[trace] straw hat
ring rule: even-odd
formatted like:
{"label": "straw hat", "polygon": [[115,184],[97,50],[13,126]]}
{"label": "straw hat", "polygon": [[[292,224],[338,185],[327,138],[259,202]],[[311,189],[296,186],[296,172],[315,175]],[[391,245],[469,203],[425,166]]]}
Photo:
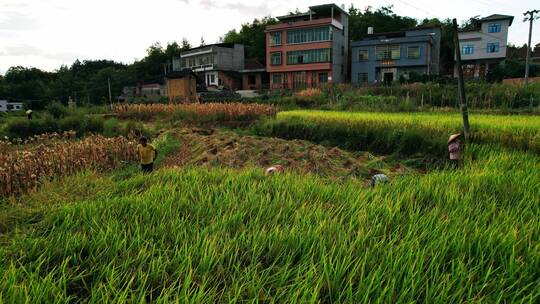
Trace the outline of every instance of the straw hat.
{"label": "straw hat", "polygon": [[265,173],[268,174],[280,173],[284,173],[285,170],[283,166],[279,165],[275,165],[275,166],[270,167],[265,170]]}
{"label": "straw hat", "polygon": [[456,133],[458,134],[454,134],[449,137],[448,144],[454,141],[463,135],[460,133]]}

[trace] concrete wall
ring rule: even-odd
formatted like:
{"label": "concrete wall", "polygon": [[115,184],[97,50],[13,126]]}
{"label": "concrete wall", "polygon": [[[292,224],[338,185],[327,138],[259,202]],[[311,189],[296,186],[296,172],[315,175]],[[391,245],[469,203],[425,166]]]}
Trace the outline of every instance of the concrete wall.
{"label": "concrete wall", "polygon": [[348,77],[347,73],[348,69],[349,39],[349,34],[348,17],[345,13],[340,13],[341,23],[344,29],[339,29],[335,27],[332,27],[333,31],[332,54],[332,83],[342,83],[347,81]]}
{"label": "concrete wall", "polygon": [[239,44],[235,44],[234,48],[214,47],[215,61],[214,69],[225,70],[239,71],[244,69],[244,46]]}

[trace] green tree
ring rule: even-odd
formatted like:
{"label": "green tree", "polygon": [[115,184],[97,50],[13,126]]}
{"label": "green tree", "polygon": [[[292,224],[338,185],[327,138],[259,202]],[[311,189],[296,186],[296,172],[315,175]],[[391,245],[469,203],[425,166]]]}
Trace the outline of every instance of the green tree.
{"label": "green tree", "polygon": [[398,16],[393,11],[393,6],[382,7],[375,10],[371,7],[367,7],[363,12],[352,4],[349,9],[349,34],[351,40],[361,40],[367,36],[368,30],[369,27],[373,27],[375,33],[388,32],[402,30],[408,28],[415,27],[417,24],[417,20],[409,17]]}
{"label": "green tree", "polygon": [[266,54],[266,35],[265,30],[268,25],[276,24],[277,20],[271,17],[266,17],[260,20],[255,18],[251,23],[244,23],[238,32],[234,29],[226,33],[223,38],[223,42],[228,43],[234,43],[245,44],[246,58],[255,58],[265,62]]}

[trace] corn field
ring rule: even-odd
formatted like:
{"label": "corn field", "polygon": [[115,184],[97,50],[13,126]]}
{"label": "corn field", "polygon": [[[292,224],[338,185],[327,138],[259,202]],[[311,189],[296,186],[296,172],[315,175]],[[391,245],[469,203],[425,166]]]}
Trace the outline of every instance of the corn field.
{"label": "corn field", "polygon": [[273,116],[277,113],[277,109],[270,105],[253,104],[231,103],[196,103],[192,104],[153,104],[145,105],[141,104],[135,105],[118,105],[114,108],[114,112],[121,118],[128,118],[149,119],[156,116],[160,116],[199,120],[232,121],[244,121],[257,119],[264,116]]}
{"label": "corn field", "polygon": [[35,146],[41,144],[49,144],[52,142],[56,142],[72,140],[76,138],[76,131],[66,131],[59,133],[46,133],[29,137],[24,139],[18,138],[12,139],[5,137],[4,139],[0,139],[0,153],[4,153],[10,150],[25,149],[31,146]]}
{"label": "corn field", "polygon": [[[90,136],[80,141],[57,141],[59,135],[52,135],[48,134],[33,139],[42,143],[28,150],[12,150],[0,154],[0,196],[5,197],[20,195],[37,188],[42,182],[58,177],[72,174],[83,169],[107,170],[114,168],[122,161],[131,161],[136,159],[135,142],[124,137],[108,138],[96,135]],[[43,143],[46,137],[50,136],[53,140],[47,143]]]}

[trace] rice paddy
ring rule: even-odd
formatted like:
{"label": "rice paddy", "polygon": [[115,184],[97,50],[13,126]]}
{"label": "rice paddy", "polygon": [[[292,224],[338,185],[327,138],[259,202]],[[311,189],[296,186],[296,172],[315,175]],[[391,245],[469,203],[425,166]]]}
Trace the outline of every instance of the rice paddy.
{"label": "rice paddy", "polygon": [[[195,159],[187,165],[170,167],[166,155],[161,156],[162,169],[149,175],[141,175],[134,165],[109,173],[86,171],[45,183],[40,190],[21,197],[16,204],[6,203],[0,208],[0,303],[80,302],[235,303],[240,302],[259,303],[538,303],[540,299],[540,183],[540,155],[524,145],[512,147],[508,144],[514,132],[536,138],[540,128],[539,119],[532,116],[497,117],[471,115],[474,129],[493,135],[467,147],[462,168],[455,170],[442,168],[421,174],[413,173],[393,176],[389,184],[370,188],[358,182],[357,177],[337,179],[305,170],[290,170],[284,175],[266,176],[258,166],[203,166]],[[400,125],[400,135],[415,134],[410,147],[395,149],[409,141],[400,141],[384,148],[391,152],[412,151],[413,143],[445,143],[437,138],[458,130],[459,120],[456,114],[383,114],[307,112],[285,112],[259,128],[258,132],[287,130],[290,138],[304,136],[313,141],[340,142],[349,148],[384,143],[367,137],[355,142],[355,135],[379,134],[390,141],[386,128]],[[188,133],[179,136],[172,132],[157,139],[161,152],[172,157],[186,146],[191,152],[216,150],[216,154],[224,154],[232,137],[237,143],[237,154],[262,153],[258,147],[266,143],[270,161],[277,162],[275,151],[286,144],[295,149],[330,151],[309,143],[249,137],[219,133],[205,137]],[[250,155],[246,159],[253,165],[262,159]],[[342,151],[342,157],[352,157],[354,151]],[[524,135],[511,140],[524,143]]]}

